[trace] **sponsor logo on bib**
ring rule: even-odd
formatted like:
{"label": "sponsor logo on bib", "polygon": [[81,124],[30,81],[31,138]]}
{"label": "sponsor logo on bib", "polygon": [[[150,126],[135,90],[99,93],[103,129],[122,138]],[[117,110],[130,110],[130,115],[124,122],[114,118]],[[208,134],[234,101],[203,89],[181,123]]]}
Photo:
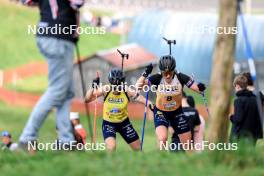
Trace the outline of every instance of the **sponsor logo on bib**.
{"label": "sponsor logo on bib", "polygon": [[109,98],[108,101],[110,103],[119,103],[120,104],[124,102],[124,99],[122,98]]}

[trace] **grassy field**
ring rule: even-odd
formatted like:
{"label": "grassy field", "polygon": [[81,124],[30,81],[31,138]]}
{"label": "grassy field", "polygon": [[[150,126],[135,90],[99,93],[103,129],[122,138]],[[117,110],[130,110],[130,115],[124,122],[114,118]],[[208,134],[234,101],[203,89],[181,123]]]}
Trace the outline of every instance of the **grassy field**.
{"label": "grassy field", "polygon": [[[258,145],[256,150],[249,148],[236,151],[225,151],[205,152],[201,154],[186,155],[182,153],[178,154],[158,151],[155,146],[153,122],[148,121],[147,124],[144,149],[144,153],[138,152],[131,152],[130,148],[124,143],[120,136],[117,137],[118,141],[117,145],[118,149],[115,153],[107,153],[103,151],[97,151],[93,152],[89,151],[83,152],[62,152],[42,151],[33,156],[27,154],[22,152],[18,153],[13,153],[0,151],[0,165],[1,175],[15,175],[25,176],[29,174],[42,176],[63,175],[78,175],[82,176],[89,175],[139,175],[143,176],[148,175],[160,175],[164,174],[184,176],[195,176],[199,175],[206,176],[217,176],[234,175],[247,176],[249,175],[260,176],[264,174],[263,166],[264,164],[264,146]],[[30,113],[30,109],[23,109],[6,105],[0,102],[0,130],[9,130],[13,135],[15,140],[17,140]],[[56,139],[54,114],[52,113],[45,122],[40,131],[39,138],[41,142],[51,142]],[[97,123],[99,141],[102,141],[101,130],[101,118]],[[137,131],[140,132],[142,121],[132,121]],[[85,117],[81,117],[85,125],[86,123]]]}
{"label": "grassy field", "polygon": [[[28,34],[28,25],[36,25],[38,21],[39,17],[39,13],[37,8],[31,8],[22,6],[15,3],[11,3],[7,0],[0,0],[0,39],[0,69],[10,68],[30,62],[30,61],[43,60],[35,44],[35,36],[32,34]],[[79,43],[81,55],[84,56],[90,55],[101,49],[105,49],[110,48],[114,46],[118,46],[120,39],[119,35],[107,33],[104,35],[81,35]]]}
{"label": "grassy field", "polygon": [[[155,135],[153,121],[148,121],[146,127],[145,135],[144,152],[133,152],[118,134],[117,151],[113,153],[101,152],[62,152],[42,151],[33,156],[27,154],[22,152],[16,153],[5,152],[0,150],[0,175],[13,176],[21,176],[36,175],[40,176],[77,175],[77,176],[98,175],[110,176],[114,175],[141,176],[150,175],[157,176],[162,175],[193,176],[226,176],[233,175],[246,176],[250,175],[259,176],[264,176],[264,143],[258,144],[257,148],[243,147],[237,151],[223,151],[205,152],[201,154],[197,154],[187,155],[183,153],[176,154],[168,152],[161,152],[156,147]],[[43,60],[35,45],[35,40],[33,35],[27,35],[27,25],[33,25],[37,23],[38,19],[38,10],[25,7],[11,3],[7,0],[0,0],[0,69],[12,68],[32,61]],[[12,133],[14,141],[17,141],[22,131],[30,113],[31,109],[16,107],[5,104],[0,101],[0,131],[7,130]],[[80,48],[82,56],[90,55],[100,49],[110,48],[119,44],[120,36],[107,33],[106,35],[81,36],[80,41]],[[29,92],[37,94],[41,94],[47,85],[47,80],[46,76],[37,76],[18,81],[16,87],[11,84],[7,85],[8,88],[23,92]],[[52,112],[46,120],[39,133],[39,142],[53,142],[56,138],[55,121],[54,112]],[[100,117],[97,121],[97,137],[99,142],[102,142],[101,121]],[[141,134],[142,121],[134,120],[132,122],[139,135]],[[202,97],[193,93],[198,104],[202,103]],[[87,121],[85,116],[81,116],[81,121],[87,129]],[[188,90],[187,93],[192,94]]]}
{"label": "grassy field", "polygon": [[40,75],[42,76],[37,75],[39,76],[34,76],[27,78],[18,80],[16,83],[17,84],[10,83],[4,86],[8,89],[13,90],[20,92],[24,92],[27,93],[40,95],[44,92],[48,85],[48,80],[47,75]]}
{"label": "grassy field", "polygon": [[[14,176],[18,174],[22,176],[30,175],[47,176],[47,175],[52,176],[63,175],[67,176],[76,175],[80,176],[95,175],[104,175],[109,176],[116,175],[121,176],[125,175],[130,176],[138,175],[143,176],[151,175],[155,176],[164,175],[191,176],[230,176],[234,175],[247,176],[251,175],[260,176],[264,174],[263,167],[263,157],[254,152],[248,151],[244,151],[233,153],[221,153],[217,154],[213,153],[205,153],[200,155],[188,156],[181,154],[173,155],[175,154],[157,152],[137,153],[125,152],[123,151],[118,153],[108,154],[104,152],[98,153],[88,152],[90,153],[72,153],[51,153],[53,152],[40,153],[35,156],[29,156],[22,154],[16,155],[8,153],[3,156],[2,153],[0,158],[1,166],[1,174],[5,175]],[[248,157],[247,161],[242,157]]]}
{"label": "grassy field", "polygon": [[[3,103],[0,103],[0,131],[5,130],[11,131],[14,136],[14,140],[18,140],[18,136],[22,131],[31,110],[29,109],[22,108],[9,106]],[[40,142],[53,142],[56,138],[55,121],[54,112],[52,112],[46,120],[42,129],[41,129],[39,134]],[[155,135],[152,121],[149,121],[146,126],[146,143],[145,148],[146,146],[146,151],[151,151],[155,150]],[[99,142],[103,142],[102,134],[101,129],[101,122],[102,122],[101,118],[98,118],[97,123],[97,136]],[[135,120],[133,123],[137,131],[140,132],[142,123],[142,121]],[[125,143],[124,141],[120,140],[120,143],[119,150],[129,150],[129,148]],[[87,121],[86,116],[81,116],[81,120],[83,124],[86,128],[87,130]],[[121,136],[117,137],[121,139]]]}

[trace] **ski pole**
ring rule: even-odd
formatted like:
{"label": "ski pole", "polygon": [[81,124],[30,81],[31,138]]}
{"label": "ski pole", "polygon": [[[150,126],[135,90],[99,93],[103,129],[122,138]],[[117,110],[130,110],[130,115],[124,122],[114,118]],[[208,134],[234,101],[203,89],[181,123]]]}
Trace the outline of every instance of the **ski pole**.
{"label": "ski pole", "polygon": [[125,57],[128,61],[129,55],[130,54],[122,53],[118,48],[117,50],[120,55],[121,55],[122,60],[121,67],[123,72],[124,62]]}
{"label": "ski pole", "polygon": [[[97,142],[96,141],[97,133],[96,132],[97,128],[96,124],[97,120],[96,122],[97,118],[97,106],[98,98],[96,93],[96,97],[94,107],[94,114],[93,129],[93,143]],[[99,78],[99,74],[97,70],[96,74],[96,78],[100,79]],[[97,89],[97,86],[94,88]]]}
{"label": "ski pole", "polygon": [[[144,112],[143,126],[142,126],[141,141],[140,150],[143,151],[144,136],[145,131],[146,119],[147,113],[148,101],[149,89],[146,93],[146,100]],[[148,78],[148,87],[150,87],[150,82]]]}
{"label": "ski pole", "polygon": [[[83,98],[85,98],[86,90],[86,89],[83,73],[81,62],[79,48],[78,49],[78,45],[76,42],[75,48],[76,46],[77,61],[80,75],[82,90]],[[90,117],[89,112],[88,104],[84,101],[84,105],[87,118],[88,126],[88,130],[90,134],[91,142],[92,140],[93,135],[92,133],[93,131],[92,130]]]}
{"label": "ski pole", "polygon": [[202,93],[201,93],[203,98],[203,102],[206,108],[207,114],[208,112],[208,116],[210,119],[209,107],[208,109],[208,104],[205,94],[204,90]]}
{"label": "ski pole", "polygon": [[[204,106],[206,107],[206,110],[208,114],[209,119],[210,118],[210,114],[208,104],[208,102],[205,95],[205,91],[201,92],[202,97]],[[194,74],[192,74],[192,79],[195,80]]]}
{"label": "ski pole", "polygon": [[171,56],[171,46],[172,44],[176,45],[176,40],[169,40],[164,37],[163,38],[167,43],[169,46],[169,53]]}

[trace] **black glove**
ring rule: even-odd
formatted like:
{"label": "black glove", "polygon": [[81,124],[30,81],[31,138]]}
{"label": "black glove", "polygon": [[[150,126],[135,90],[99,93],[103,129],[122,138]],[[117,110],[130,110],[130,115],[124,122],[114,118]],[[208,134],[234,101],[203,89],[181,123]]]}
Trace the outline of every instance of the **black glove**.
{"label": "black glove", "polygon": [[72,9],[77,10],[84,5],[84,0],[74,1],[75,0],[70,0],[70,7],[71,5]]}
{"label": "black glove", "polygon": [[143,74],[141,75],[146,78],[147,77],[149,76],[149,73],[150,75],[153,69],[153,66],[151,62],[146,68]]}
{"label": "black glove", "polygon": [[98,77],[94,79],[93,78],[92,87],[92,88],[96,88],[99,84],[100,82],[100,78]]}
{"label": "black glove", "polygon": [[205,91],[206,87],[205,84],[201,83],[198,83],[197,85],[200,92],[201,92]]}
{"label": "black glove", "polygon": [[149,105],[149,109],[153,112],[154,112],[154,104],[150,103]]}

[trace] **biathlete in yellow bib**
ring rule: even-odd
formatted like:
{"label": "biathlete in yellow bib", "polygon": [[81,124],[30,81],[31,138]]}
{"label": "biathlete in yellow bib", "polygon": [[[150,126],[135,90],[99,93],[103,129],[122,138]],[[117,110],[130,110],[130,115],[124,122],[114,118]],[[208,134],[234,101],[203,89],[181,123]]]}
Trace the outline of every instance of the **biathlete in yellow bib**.
{"label": "biathlete in yellow bib", "polygon": [[[86,97],[86,101],[89,102],[95,100],[96,97],[104,96],[103,113],[103,118],[102,129],[103,135],[107,150],[111,151],[115,150],[116,146],[116,134],[118,131],[123,138],[130,146],[134,150],[140,150],[140,142],[139,137],[137,133],[133,127],[128,117],[128,106],[130,99],[144,104],[146,100],[143,96],[137,93],[136,90],[129,89],[124,86],[125,79],[125,75],[121,69],[115,68],[110,71],[108,78],[110,85],[106,85],[102,86],[97,89],[92,89],[87,92]],[[93,82],[93,85],[99,85],[99,79],[95,79]]]}
{"label": "biathlete in yellow bib", "polygon": [[179,137],[182,143],[190,143],[191,139],[191,134],[190,129],[188,124],[188,120],[184,114],[182,108],[182,97],[183,87],[186,86],[191,89],[199,93],[203,92],[206,88],[204,84],[200,83],[196,84],[192,78],[182,73],[176,71],[176,62],[173,56],[169,55],[161,57],[159,61],[159,68],[161,72],[157,74],[151,75],[148,80],[147,78],[151,73],[153,68],[152,64],[148,65],[145,70],[141,77],[137,80],[137,85],[139,89],[142,89],[143,85],[147,85],[149,80],[151,85],[155,87],[156,91],[156,103],[154,109],[154,122],[157,140],[159,146],[165,146],[168,136],[168,127],[171,126]]}

